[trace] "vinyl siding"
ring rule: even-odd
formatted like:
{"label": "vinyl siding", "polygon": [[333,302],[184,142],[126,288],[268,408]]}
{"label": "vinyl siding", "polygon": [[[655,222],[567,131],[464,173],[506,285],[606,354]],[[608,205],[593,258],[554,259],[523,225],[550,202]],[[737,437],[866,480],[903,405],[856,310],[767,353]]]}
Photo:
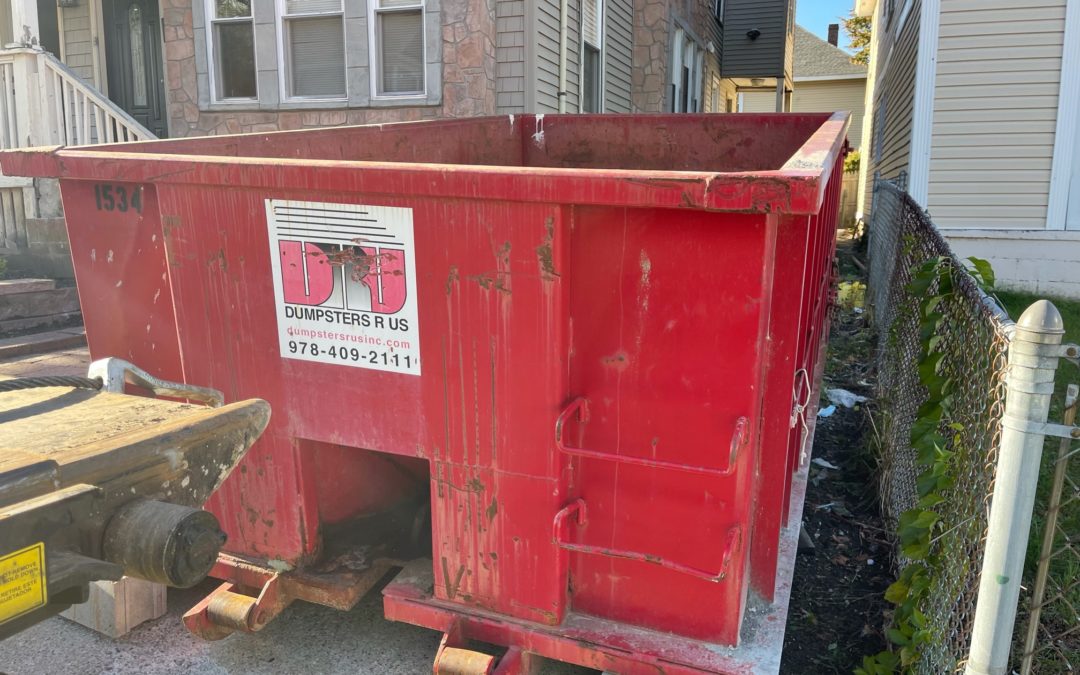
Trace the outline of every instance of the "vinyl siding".
{"label": "vinyl siding", "polygon": [[75,7],[62,8],[63,29],[61,38],[64,48],[64,62],[84,80],[93,83],[93,42],[91,32],[90,12],[91,2],[82,2]]}
{"label": "vinyl siding", "polygon": [[742,110],[739,112],[750,113],[772,113],[776,111],[776,95],[775,91],[750,91],[742,93]]}
{"label": "vinyl siding", "polygon": [[[851,112],[851,121],[848,132],[848,138],[852,148],[863,148],[862,130],[865,107],[865,79],[813,82],[796,82],[792,98],[792,112],[830,112],[845,110]],[[757,92],[744,92],[744,112],[775,112],[776,92]]]}
{"label": "vinyl siding", "polygon": [[[723,31],[723,49],[721,63],[723,77],[785,77],[785,52],[790,53],[790,49],[785,50],[789,36],[787,18],[790,0],[726,0]],[[752,29],[762,32],[756,40],[750,40],[745,33]]]}
{"label": "vinyl siding", "polygon": [[[849,111],[851,115],[848,137],[851,147],[860,149],[863,145],[862,130],[865,107],[865,79],[816,82],[795,82],[792,100],[792,112],[831,112],[841,110]],[[775,101],[775,95],[770,97]]]}
{"label": "vinyl siding", "polygon": [[525,108],[525,59],[524,55],[525,25],[525,0],[497,0],[496,5],[496,112],[502,114],[523,112]]}
{"label": "vinyl siding", "polygon": [[[557,112],[559,104],[558,96],[559,86],[559,39],[560,3],[556,0],[536,0],[532,9],[535,29],[533,33],[535,61],[535,110],[529,112]],[[566,108],[569,113],[578,110],[578,83],[579,73],[578,26],[579,0],[571,0],[569,5],[567,57],[567,85]]]}
{"label": "vinyl siding", "polygon": [[[871,152],[870,176],[879,171],[883,178],[894,178],[908,169],[911,140],[913,105],[921,0],[914,0],[903,27],[896,33],[900,12],[900,2],[879,45],[874,108],[874,122],[871,136],[866,143]],[[872,181],[868,181],[867,189],[872,191]]]}
{"label": "vinyl siding", "polygon": [[[1045,229],[1059,89],[1066,0],[942,0],[931,143],[928,207],[940,228],[974,228]],[[1032,283],[1049,279],[1022,279]],[[1044,290],[1036,284],[1031,290]],[[1009,244],[1002,242],[1002,252]]]}
{"label": "vinyl siding", "polygon": [[631,112],[632,67],[633,51],[633,0],[606,0],[605,5],[604,62],[604,112]]}

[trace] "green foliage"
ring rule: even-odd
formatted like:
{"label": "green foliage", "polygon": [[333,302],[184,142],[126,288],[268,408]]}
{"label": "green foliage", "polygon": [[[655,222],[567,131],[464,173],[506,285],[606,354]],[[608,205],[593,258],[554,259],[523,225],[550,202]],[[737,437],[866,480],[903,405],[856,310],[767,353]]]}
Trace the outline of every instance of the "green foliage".
{"label": "green foliage", "polygon": [[6,275],[7,260],[3,257],[0,257],[0,279],[4,279]]}
{"label": "green foliage", "polygon": [[869,65],[872,26],[870,17],[859,17],[852,11],[849,17],[842,19],[843,27],[849,38],[849,48],[854,51],[851,61],[856,64]]}
{"label": "green foliage", "polygon": [[861,154],[858,150],[853,150],[847,154],[844,160],[843,171],[846,173],[855,173],[859,172]]}
{"label": "green foliage", "polygon": [[920,382],[927,390],[927,398],[918,411],[910,435],[917,463],[922,470],[917,479],[918,504],[900,516],[897,533],[902,553],[910,561],[901,571],[899,577],[885,592],[885,599],[896,606],[887,636],[894,649],[864,658],[862,666],[855,670],[856,675],[882,675],[888,673],[911,672],[934,635],[923,612],[934,576],[942,568],[932,545],[935,534],[943,530],[944,525],[936,508],[947,499],[948,492],[955,484],[954,448],[961,446],[964,427],[952,419],[953,392],[958,383],[943,372],[942,324],[947,320],[944,311],[954,292],[956,275],[969,273],[985,288],[993,288],[994,274],[989,262],[975,258],[969,258],[965,269],[958,269],[951,258],[942,256],[930,260],[916,269],[906,291],[913,297],[919,298],[918,317],[921,348],[917,365]]}

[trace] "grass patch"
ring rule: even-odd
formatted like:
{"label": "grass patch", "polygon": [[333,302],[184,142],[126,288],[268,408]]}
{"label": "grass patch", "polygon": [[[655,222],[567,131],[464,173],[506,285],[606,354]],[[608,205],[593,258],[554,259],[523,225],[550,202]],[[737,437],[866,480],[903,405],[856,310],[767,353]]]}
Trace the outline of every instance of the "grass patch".
{"label": "grass patch", "polygon": [[[1027,569],[1024,575],[1030,584],[1033,580],[1046,525],[1045,515],[1060,442],[1059,438],[1048,438],[1045,446],[1027,555]],[[1059,588],[1068,588],[1080,575],[1080,500],[1065,504],[1059,517],[1059,525],[1072,539],[1077,556],[1066,552],[1053,559],[1049,575]],[[1075,627],[1080,606],[1080,585],[1074,585],[1062,598],[1044,607],[1041,622],[1052,634],[1057,635]],[[1041,653],[1036,663],[1036,672],[1063,672],[1070,662],[1074,669],[1080,661],[1080,636],[1074,633],[1056,646],[1061,654],[1054,654],[1055,648]],[[1062,422],[1066,385],[1080,382],[1080,374],[1069,362],[1062,360],[1056,379],[1049,420],[1056,423]],[[1080,343],[1080,300],[1048,297],[1061,313],[1066,331],[1064,342]],[[1043,296],[1023,292],[999,291],[996,295],[1013,319],[1017,320],[1027,307]],[[1080,457],[1074,456],[1069,463],[1068,475],[1075,484],[1080,484]],[[1017,621],[1018,640],[1014,648],[1014,656],[1020,657],[1026,622]],[[1066,481],[1063,502],[1069,500],[1070,488]],[[1052,583],[1046,592],[1049,599],[1055,595]],[[1065,544],[1060,535],[1055,544],[1055,550]],[[1021,616],[1026,616],[1028,607],[1021,607]]]}

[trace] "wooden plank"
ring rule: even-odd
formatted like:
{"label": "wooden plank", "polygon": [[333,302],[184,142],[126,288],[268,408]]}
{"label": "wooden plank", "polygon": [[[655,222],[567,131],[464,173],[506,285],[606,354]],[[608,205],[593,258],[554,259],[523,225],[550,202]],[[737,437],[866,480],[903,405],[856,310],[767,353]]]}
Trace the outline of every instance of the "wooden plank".
{"label": "wooden plank", "polygon": [[111,638],[122,637],[141,624],[161,617],[167,612],[166,586],[139,579],[125,576],[119,582],[103,581],[90,583],[88,602],[72,606],[60,614],[66,618]]}
{"label": "wooden plank", "polygon": [[12,338],[0,339],[0,360],[76,347],[85,346],[86,342],[85,332],[80,328],[76,329],[60,330]]}

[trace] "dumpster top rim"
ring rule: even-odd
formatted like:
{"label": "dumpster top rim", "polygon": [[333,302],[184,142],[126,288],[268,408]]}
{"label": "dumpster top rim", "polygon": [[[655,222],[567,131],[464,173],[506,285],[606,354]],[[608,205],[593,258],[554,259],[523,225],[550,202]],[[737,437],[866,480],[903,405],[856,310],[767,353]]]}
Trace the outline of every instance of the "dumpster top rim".
{"label": "dumpster top rim", "polygon": [[149,153],[136,152],[139,143],[126,144],[130,151],[98,150],[93,146],[53,146],[0,152],[0,165],[4,174],[82,180],[211,185],[288,190],[301,189],[369,194],[407,194],[420,197],[448,197],[552,203],[666,207],[761,213],[812,214],[820,210],[825,188],[844,145],[850,118],[847,112],[835,112],[828,116],[779,170],[719,172],[703,170],[609,169],[280,158],[268,163],[265,157]]}

